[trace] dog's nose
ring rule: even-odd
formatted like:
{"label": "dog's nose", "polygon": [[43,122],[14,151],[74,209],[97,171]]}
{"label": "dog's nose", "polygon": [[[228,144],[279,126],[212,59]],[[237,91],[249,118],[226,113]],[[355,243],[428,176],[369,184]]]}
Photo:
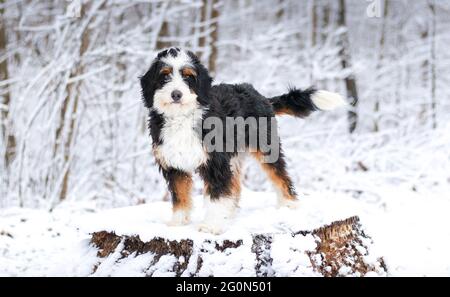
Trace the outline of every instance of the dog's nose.
{"label": "dog's nose", "polygon": [[174,90],[171,94],[171,96],[174,102],[179,102],[181,99],[183,95],[182,92],[178,90]]}

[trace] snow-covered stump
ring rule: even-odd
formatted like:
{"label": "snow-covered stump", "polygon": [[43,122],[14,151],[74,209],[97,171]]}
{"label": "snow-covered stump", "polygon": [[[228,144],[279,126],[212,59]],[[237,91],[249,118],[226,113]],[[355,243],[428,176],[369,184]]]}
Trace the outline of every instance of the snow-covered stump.
{"label": "snow-covered stump", "polygon": [[[352,276],[385,275],[387,271],[383,258],[371,253],[372,240],[364,233],[358,217],[352,217],[345,220],[335,222],[315,230],[266,234],[253,234],[246,239],[233,240],[209,238],[198,241],[192,239],[172,240],[156,237],[146,242],[142,241],[138,236],[119,236],[112,232],[103,231],[92,233],[91,244],[98,250],[97,254],[99,261],[93,268],[92,274],[110,275],[125,274],[130,271],[136,271],[136,265],[139,271],[139,275],[154,276],[291,276]],[[109,268],[117,273],[108,273]]]}

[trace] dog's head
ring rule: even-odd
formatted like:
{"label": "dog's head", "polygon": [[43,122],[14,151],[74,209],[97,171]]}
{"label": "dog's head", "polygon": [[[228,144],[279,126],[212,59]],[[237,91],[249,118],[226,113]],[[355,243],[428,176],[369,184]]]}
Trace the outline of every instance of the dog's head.
{"label": "dog's head", "polygon": [[141,85],[145,106],[148,108],[153,108],[160,113],[172,116],[187,114],[199,108],[208,104],[208,93],[211,87],[212,81],[206,68],[200,62],[197,56],[191,52],[182,50],[178,48],[170,48],[159,53],[153,62],[150,68],[147,72],[141,79]]}

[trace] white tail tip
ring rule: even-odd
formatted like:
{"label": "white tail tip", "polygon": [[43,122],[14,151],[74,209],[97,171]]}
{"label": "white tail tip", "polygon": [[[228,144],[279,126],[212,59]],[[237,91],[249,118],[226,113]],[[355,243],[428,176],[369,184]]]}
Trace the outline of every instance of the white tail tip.
{"label": "white tail tip", "polygon": [[312,95],[311,99],[314,105],[319,109],[325,111],[330,111],[342,106],[348,105],[348,104],[340,94],[327,91],[323,90],[319,90]]}

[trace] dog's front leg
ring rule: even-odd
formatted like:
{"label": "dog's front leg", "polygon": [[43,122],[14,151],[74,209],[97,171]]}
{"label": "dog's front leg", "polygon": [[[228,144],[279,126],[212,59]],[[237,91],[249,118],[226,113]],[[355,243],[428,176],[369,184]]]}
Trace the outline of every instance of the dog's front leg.
{"label": "dog's front leg", "polygon": [[172,219],[169,223],[169,225],[176,226],[185,225],[190,222],[190,215],[192,207],[191,190],[192,192],[192,175],[189,173],[175,169],[169,169],[167,170],[163,170],[163,174],[167,182],[169,190],[171,194],[173,206],[173,212]]}
{"label": "dog's front leg", "polygon": [[200,169],[200,173],[205,183],[205,201],[206,211],[204,220],[199,226],[199,231],[215,234],[221,234],[233,216],[238,203],[238,198],[234,190],[233,173],[230,167],[230,159],[219,155],[214,155],[208,160],[207,164]]}

